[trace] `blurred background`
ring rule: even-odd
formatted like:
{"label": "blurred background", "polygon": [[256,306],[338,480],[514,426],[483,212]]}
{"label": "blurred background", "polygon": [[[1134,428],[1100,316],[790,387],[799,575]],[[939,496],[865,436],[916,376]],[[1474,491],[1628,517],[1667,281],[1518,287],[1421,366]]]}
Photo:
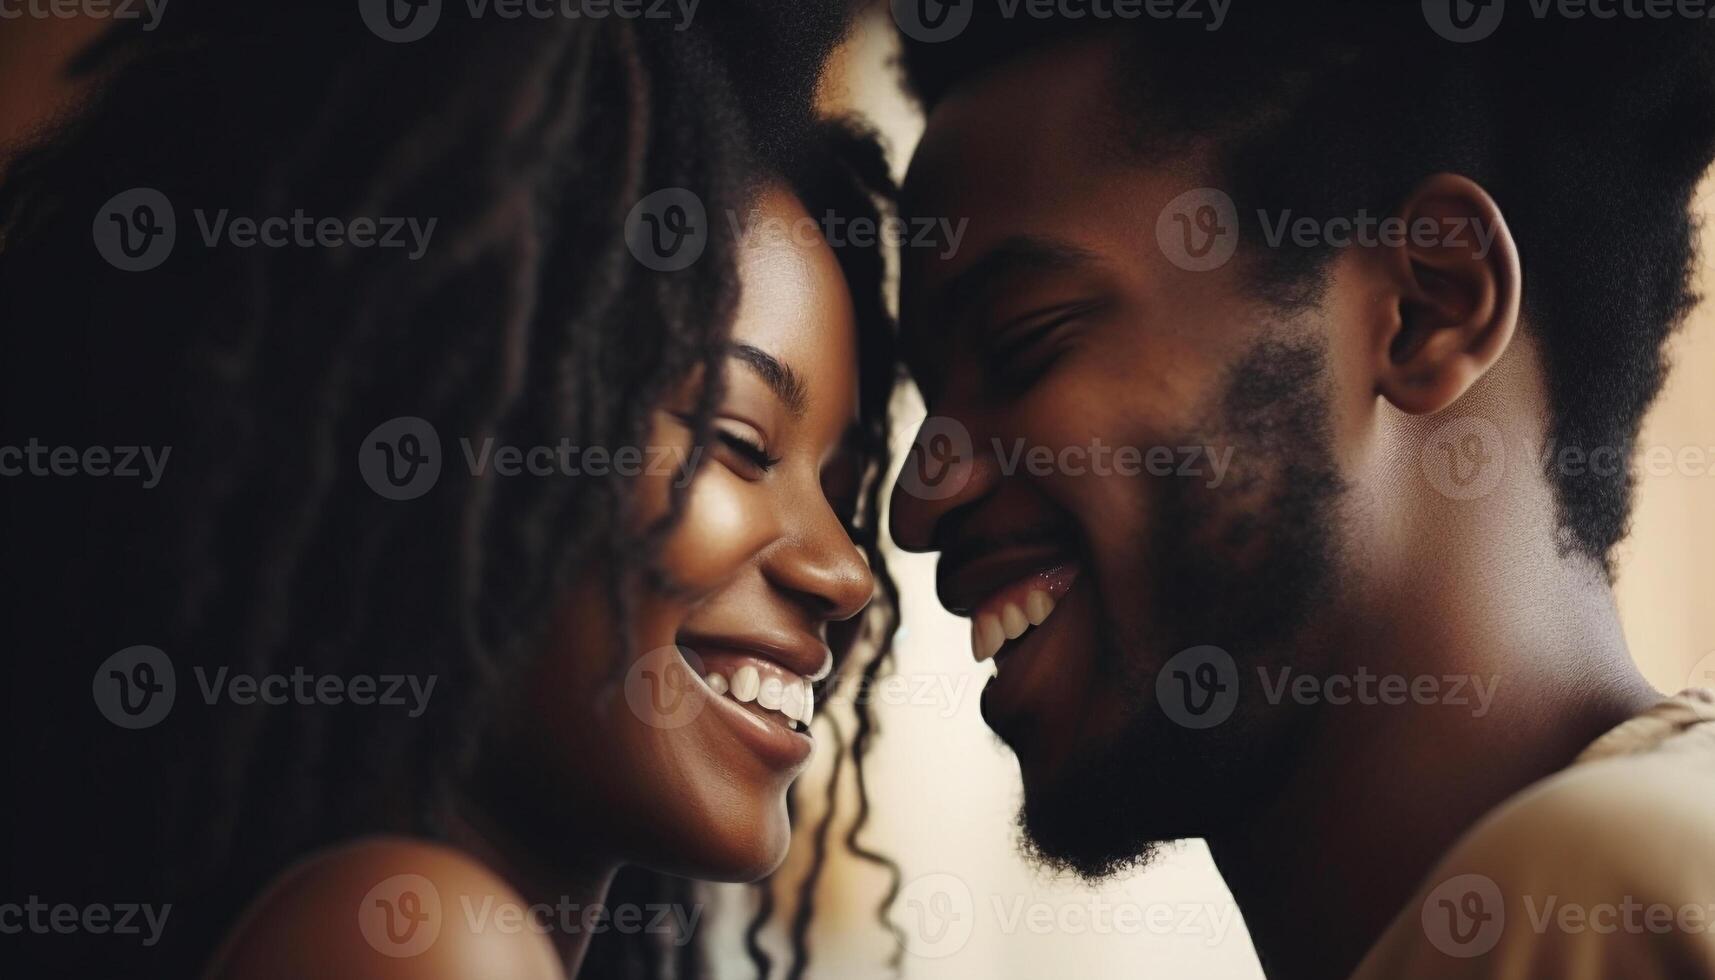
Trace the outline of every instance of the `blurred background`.
{"label": "blurred background", "polygon": [[[934,556],[894,555],[889,559],[902,591],[905,627],[896,645],[897,679],[869,692],[881,732],[867,759],[872,813],[862,842],[897,861],[904,887],[889,915],[906,942],[900,965],[904,977],[1033,980],[1038,978],[1193,977],[1239,980],[1261,977],[1245,928],[1203,845],[1186,842],[1145,872],[1095,888],[1043,877],[1020,856],[1013,822],[1019,803],[1016,763],[980,719],[978,698],[991,669],[972,662],[966,623],[943,611],[934,597]],[[1630,540],[1620,551],[1619,601],[1632,651],[1648,678],[1662,691],[1715,683],[1715,604],[1707,601],[1715,571],[1715,399],[1709,383],[1715,359],[1715,309],[1698,309],[1670,348],[1676,368],[1644,431],[1644,446],[1706,452],[1702,473],[1643,477]],[[890,882],[886,873],[834,846],[816,893],[812,977],[886,977],[893,941],[876,916]],[[881,131],[901,176],[923,126],[920,112],[900,92],[892,28],[885,2],[874,3],[832,68],[823,96],[828,111],[857,113]],[[0,31],[0,144],[46,121],[68,93],[50,70],[102,25],[88,20],[20,42],[20,33]],[[741,936],[751,899],[743,888],[731,888],[725,908],[710,910],[727,976],[750,976]],[[799,795],[807,802],[799,826],[813,825],[832,754],[824,752]],[[924,410],[908,391],[897,406],[897,451],[904,451]],[[776,883],[779,901],[789,904],[809,854],[801,845]],[[842,839],[858,810],[848,767],[833,839]],[[784,953],[780,934],[763,936],[765,948]],[[1715,188],[1705,185],[1698,206],[1707,215]],[[1699,273],[1704,294],[1715,288],[1704,262]]]}

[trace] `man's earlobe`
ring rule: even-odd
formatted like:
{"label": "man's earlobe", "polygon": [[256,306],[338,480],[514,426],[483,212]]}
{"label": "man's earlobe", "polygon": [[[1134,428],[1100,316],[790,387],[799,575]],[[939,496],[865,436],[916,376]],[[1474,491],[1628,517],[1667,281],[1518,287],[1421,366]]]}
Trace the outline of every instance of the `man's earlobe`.
{"label": "man's earlobe", "polygon": [[1381,327],[1376,344],[1377,391],[1397,408],[1412,414],[1428,414],[1448,407],[1493,365],[1509,345],[1518,321],[1522,284],[1517,248],[1494,200],[1478,184],[1463,176],[1443,172],[1427,178],[1412,191],[1392,217],[1394,235],[1384,238],[1385,269],[1394,282],[1394,315]]}

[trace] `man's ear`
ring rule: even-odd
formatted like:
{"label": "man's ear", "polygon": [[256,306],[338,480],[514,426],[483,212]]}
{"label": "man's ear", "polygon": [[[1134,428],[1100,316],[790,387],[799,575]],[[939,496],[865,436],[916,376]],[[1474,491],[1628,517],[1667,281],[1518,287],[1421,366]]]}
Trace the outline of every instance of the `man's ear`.
{"label": "man's ear", "polygon": [[1381,234],[1382,271],[1390,280],[1390,314],[1380,323],[1375,348],[1377,392],[1398,408],[1410,414],[1434,413],[1453,403],[1498,360],[1510,342],[1517,325],[1522,289],[1521,272],[1515,243],[1494,200],[1475,182],[1457,174],[1439,173],[1424,180],[1405,199]]}

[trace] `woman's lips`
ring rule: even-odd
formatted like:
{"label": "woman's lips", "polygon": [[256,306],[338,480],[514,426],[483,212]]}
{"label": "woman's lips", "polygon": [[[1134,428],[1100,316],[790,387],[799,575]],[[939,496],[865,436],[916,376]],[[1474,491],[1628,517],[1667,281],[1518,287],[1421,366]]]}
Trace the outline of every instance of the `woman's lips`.
{"label": "woman's lips", "polygon": [[1073,562],[1065,562],[1038,570],[999,589],[983,600],[972,612],[972,649],[975,659],[980,662],[993,658],[1005,648],[1046,621],[1079,576],[1079,566]]}
{"label": "woman's lips", "polygon": [[[806,697],[803,702],[788,697],[789,680],[807,690],[809,681],[779,664],[748,651],[676,645],[682,667],[695,679],[694,705],[686,710],[717,716],[727,734],[770,768],[791,775],[806,765],[814,749],[814,741],[807,731],[796,730],[802,723],[783,713],[789,702],[801,719],[813,718],[813,706]],[[696,718],[694,714],[671,726],[677,728]],[[779,707],[769,708],[762,701],[774,702],[778,694]],[[713,737],[721,731],[700,730]]]}

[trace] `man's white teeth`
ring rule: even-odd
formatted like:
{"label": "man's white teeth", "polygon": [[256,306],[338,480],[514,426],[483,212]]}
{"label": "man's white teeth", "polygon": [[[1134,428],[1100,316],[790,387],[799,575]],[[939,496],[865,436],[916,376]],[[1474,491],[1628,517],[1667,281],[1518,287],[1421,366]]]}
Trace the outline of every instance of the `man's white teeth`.
{"label": "man's white teeth", "polygon": [[713,671],[704,676],[705,683],[714,694],[728,696],[741,703],[755,703],[761,708],[778,712],[790,721],[799,722],[807,729],[814,717],[814,697],[811,682],[806,678],[788,682],[776,676],[763,677],[754,665],[746,665],[739,668],[730,680],[723,674]]}
{"label": "man's white teeth", "polygon": [[731,692],[733,697],[741,703],[748,703],[757,699],[760,692],[761,684],[759,671],[753,666],[745,665],[738,670],[734,675],[731,682]]}
{"label": "man's white teeth", "polygon": [[1000,621],[1007,640],[1016,639],[1031,625],[1026,618],[1024,611],[1015,604],[1009,602],[1003,608]]}
{"label": "man's white teeth", "polygon": [[995,655],[1007,639],[999,619],[992,614],[982,614],[973,621],[973,629],[972,642],[974,655],[979,662],[988,660]]}
{"label": "man's white teeth", "polygon": [[978,662],[989,660],[1009,641],[1017,639],[1031,628],[1042,624],[1054,610],[1056,602],[1045,590],[1033,589],[1027,595],[1022,607],[1012,602],[1005,603],[997,613],[984,613],[975,617],[972,624],[972,647],[975,658]]}
{"label": "man's white teeth", "polygon": [[1039,589],[1033,589],[1027,596],[1024,608],[1024,612],[1031,625],[1040,625],[1051,613],[1055,607],[1055,601],[1047,592]]}

